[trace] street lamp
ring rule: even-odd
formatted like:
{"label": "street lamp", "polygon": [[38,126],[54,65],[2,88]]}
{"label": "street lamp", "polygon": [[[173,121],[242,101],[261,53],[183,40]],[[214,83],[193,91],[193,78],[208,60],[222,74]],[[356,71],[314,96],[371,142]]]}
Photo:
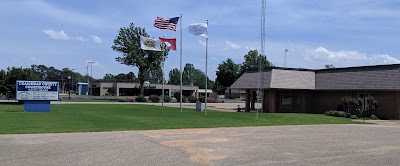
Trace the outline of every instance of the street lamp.
{"label": "street lamp", "polygon": [[284,67],[286,67],[286,54],[287,56],[288,49],[285,49],[284,62]]}
{"label": "street lamp", "polygon": [[[76,69],[71,69],[72,74],[71,79],[71,89],[74,89],[74,84],[73,78],[74,72],[72,72]],[[76,90],[74,90],[74,91],[75,91]]]}
{"label": "street lamp", "polygon": [[70,100],[70,96],[71,84],[71,76],[68,76],[68,80],[70,85],[69,88],[68,92],[69,96],[68,95],[68,100]]}
{"label": "street lamp", "polygon": [[88,85],[90,89],[90,95],[94,95],[92,93],[92,83],[93,85],[92,80],[93,82],[92,77],[92,65],[95,64],[95,61],[87,61],[87,63],[89,63],[91,67],[91,77],[90,75],[91,79]]}

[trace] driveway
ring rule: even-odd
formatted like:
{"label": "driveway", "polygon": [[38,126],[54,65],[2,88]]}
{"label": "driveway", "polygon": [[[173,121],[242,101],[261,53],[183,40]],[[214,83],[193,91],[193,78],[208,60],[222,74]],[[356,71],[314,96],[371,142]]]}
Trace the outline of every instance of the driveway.
{"label": "driveway", "polygon": [[[400,120],[365,120],[366,123],[372,123],[384,126],[396,126],[400,127]],[[356,120],[352,120],[358,122],[363,122],[363,120],[358,119]]]}
{"label": "driveway", "polygon": [[323,125],[252,127],[230,128],[157,130],[141,131],[126,131],[82,133],[41,134],[0,135],[0,165],[116,165],[220,165],[302,165],[306,166],[313,165],[369,165],[373,166],[380,165],[398,165],[400,161],[400,127],[356,124],[354,125]]}

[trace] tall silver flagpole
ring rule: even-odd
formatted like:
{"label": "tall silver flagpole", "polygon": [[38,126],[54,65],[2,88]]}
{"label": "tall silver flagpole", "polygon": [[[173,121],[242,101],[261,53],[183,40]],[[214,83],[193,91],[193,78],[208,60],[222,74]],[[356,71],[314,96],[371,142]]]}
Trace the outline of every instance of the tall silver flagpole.
{"label": "tall silver flagpole", "polygon": [[208,96],[207,98],[208,92],[207,85],[208,79],[207,74],[208,76],[207,72],[208,62],[208,21],[207,19],[206,26],[207,24],[206,35],[206,64],[205,73],[206,77],[205,88],[205,115],[207,115],[207,108]]}
{"label": "tall silver flagpole", "polygon": [[[165,45],[164,48],[162,52],[163,52],[162,57],[163,58],[162,65],[162,110],[164,110],[164,97],[165,99],[164,92],[164,69],[165,55],[164,50],[165,52]],[[164,36],[163,37],[164,39]]]}
{"label": "tall silver flagpole", "polygon": [[183,96],[182,91],[182,15],[181,13],[180,20],[180,110],[182,113],[182,100]]}

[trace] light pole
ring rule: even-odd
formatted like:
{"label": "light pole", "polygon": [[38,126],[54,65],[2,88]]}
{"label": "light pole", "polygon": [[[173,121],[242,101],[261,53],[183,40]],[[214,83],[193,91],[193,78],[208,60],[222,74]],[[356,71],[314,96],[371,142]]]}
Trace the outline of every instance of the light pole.
{"label": "light pole", "polygon": [[286,54],[287,56],[288,49],[285,49],[284,62],[284,67],[286,67]]}
{"label": "light pole", "polygon": [[74,89],[75,92],[74,86],[74,83],[73,78],[74,72],[72,72],[76,69],[71,69],[72,73],[71,76],[72,74],[71,79],[71,89]]}
{"label": "light pole", "polygon": [[87,63],[89,63],[91,67],[91,77],[90,75],[91,79],[88,86],[89,86],[90,90],[90,95],[92,95],[92,80],[93,82],[92,73],[92,65],[95,64],[95,61],[87,61]]}
{"label": "light pole", "polygon": [[70,100],[70,96],[71,84],[71,76],[68,76],[69,86],[68,95],[69,93],[68,100]]}

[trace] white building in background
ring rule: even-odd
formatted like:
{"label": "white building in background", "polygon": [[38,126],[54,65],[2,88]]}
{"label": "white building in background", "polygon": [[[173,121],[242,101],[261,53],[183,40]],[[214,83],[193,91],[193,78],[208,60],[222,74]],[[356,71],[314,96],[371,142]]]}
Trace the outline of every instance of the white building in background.
{"label": "white building in background", "polygon": [[[140,84],[138,83],[120,83],[116,82],[118,83],[93,83],[92,85],[93,95],[96,96],[136,96],[140,94],[140,88],[139,90]],[[182,92],[184,96],[196,96],[194,97],[204,96],[206,90],[202,89],[201,88],[200,90],[198,86],[192,86],[184,85],[186,86],[182,86]],[[146,96],[153,95],[161,95],[162,93],[162,84],[144,84],[144,88],[145,94]],[[173,96],[174,93],[179,92],[180,92],[180,86],[178,85],[174,85],[164,84],[164,91],[165,95]],[[214,92],[213,91],[209,89],[206,94],[210,94]]]}

